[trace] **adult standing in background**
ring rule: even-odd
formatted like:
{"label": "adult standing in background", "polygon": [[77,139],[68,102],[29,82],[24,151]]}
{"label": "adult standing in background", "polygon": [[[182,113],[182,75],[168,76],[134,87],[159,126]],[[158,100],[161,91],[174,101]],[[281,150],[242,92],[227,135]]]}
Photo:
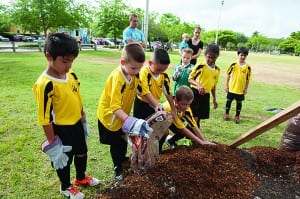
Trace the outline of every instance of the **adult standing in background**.
{"label": "adult standing in background", "polygon": [[144,35],[142,31],[141,31],[137,28],[139,20],[138,21],[138,16],[135,14],[131,14],[129,20],[130,20],[130,24],[123,32],[123,41],[124,45],[126,45],[130,43],[136,42],[140,44],[144,48],[146,48],[146,43]]}
{"label": "adult standing in background", "polygon": [[203,43],[204,42],[200,41],[200,37],[201,29],[200,27],[195,27],[193,35],[194,36],[190,39],[188,41],[189,49],[190,47],[193,51],[193,54],[192,59],[190,63],[194,65],[196,64],[197,60],[197,59],[200,55],[203,48]]}

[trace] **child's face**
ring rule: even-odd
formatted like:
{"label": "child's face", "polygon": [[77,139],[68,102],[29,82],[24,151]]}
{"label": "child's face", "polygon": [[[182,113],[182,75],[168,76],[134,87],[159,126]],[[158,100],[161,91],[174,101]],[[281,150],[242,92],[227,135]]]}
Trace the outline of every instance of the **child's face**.
{"label": "child's face", "polygon": [[189,36],[184,36],[183,39],[184,41],[188,42],[189,40]]}
{"label": "child's face", "polygon": [[245,61],[247,57],[248,56],[242,53],[240,53],[239,55],[238,53],[239,61],[240,62],[245,62]]}
{"label": "child's face", "polygon": [[190,106],[193,100],[183,100],[179,101],[175,100],[177,110],[182,112],[187,110]]}
{"label": "child's face", "polygon": [[149,61],[149,65],[152,73],[156,75],[163,73],[167,68],[168,68],[169,64],[158,64],[151,61]]}
{"label": "child's face", "polygon": [[134,61],[134,60],[129,61],[121,60],[121,64],[123,68],[128,75],[133,76],[137,75],[140,71],[144,63]]}
{"label": "child's face", "polygon": [[190,64],[191,58],[192,60],[192,55],[188,53],[184,52],[183,51],[181,57],[182,63],[183,65],[187,65]]}
{"label": "child's face", "polygon": [[69,72],[70,69],[75,58],[73,55],[65,56],[58,56],[54,61],[53,58],[49,53],[46,53],[46,57],[48,61],[48,63],[49,69],[48,69],[51,74],[56,76],[60,76],[64,75]]}
{"label": "child's face", "polygon": [[218,57],[218,54],[210,52],[209,52],[205,55],[206,59],[206,63],[211,66],[211,65],[215,65],[215,62]]}

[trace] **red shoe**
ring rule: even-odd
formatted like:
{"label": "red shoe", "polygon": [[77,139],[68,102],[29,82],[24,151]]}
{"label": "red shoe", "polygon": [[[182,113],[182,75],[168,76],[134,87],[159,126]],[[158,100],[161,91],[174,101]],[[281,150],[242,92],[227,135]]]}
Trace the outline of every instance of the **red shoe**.
{"label": "red shoe", "polygon": [[226,113],[223,117],[224,120],[227,121],[231,118],[230,117],[228,113]]}
{"label": "red shoe", "polygon": [[82,180],[77,180],[75,177],[74,182],[74,184],[78,186],[94,186],[99,185],[101,181],[95,178],[90,175],[88,175]]}
{"label": "red shoe", "polygon": [[240,123],[240,117],[239,116],[235,116],[235,123],[238,124]]}

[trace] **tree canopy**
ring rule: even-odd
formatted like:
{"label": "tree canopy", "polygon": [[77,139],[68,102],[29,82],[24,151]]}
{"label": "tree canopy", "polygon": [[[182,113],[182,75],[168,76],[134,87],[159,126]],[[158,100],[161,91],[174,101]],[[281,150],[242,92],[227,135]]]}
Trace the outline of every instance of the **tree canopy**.
{"label": "tree canopy", "polygon": [[[16,26],[21,28],[23,32],[38,33],[43,32],[45,36],[49,32],[56,31],[62,27],[68,29],[89,28],[93,37],[103,37],[122,38],[122,32],[129,24],[129,14],[136,13],[140,19],[139,28],[143,30],[144,10],[137,8],[133,8],[125,4],[123,0],[99,0],[97,5],[87,5],[74,0],[55,0],[51,1],[43,0],[14,0],[12,4],[8,7],[0,4],[0,32],[6,32],[10,26]],[[299,54],[300,48],[300,31],[292,32],[288,38],[269,38],[260,34],[257,30],[253,31],[252,36],[248,37],[242,33],[231,30],[219,30],[218,35],[218,43],[221,48],[225,48],[231,50],[235,50],[240,46],[245,46],[254,51],[268,51],[279,50],[284,53]],[[156,12],[150,12],[148,18],[148,41],[158,41],[176,43],[180,42],[182,33],[188,33],[192,36],[194,27],[199,26],[202,28],[201,39],[205,45],[215,42],[216,30],[205,31],[205,27],[201,27],[201,24],[195,24],[181,21],[179,17],[171,13],[165,13],[161,15]]]}

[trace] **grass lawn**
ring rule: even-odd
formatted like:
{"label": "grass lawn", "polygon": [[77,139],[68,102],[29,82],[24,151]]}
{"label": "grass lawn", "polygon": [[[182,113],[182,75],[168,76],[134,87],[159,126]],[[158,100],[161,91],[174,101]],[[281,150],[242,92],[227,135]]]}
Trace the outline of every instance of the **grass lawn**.
{"label": "grass lawn", "polygon": [[[0,115],[2,123],[0,127],[0,146],[1,164],[0,198],[63,198],[59,193],[59,182],[55,172],[50,165],[49,158],[40,151],[40,144],[45,138],[42,128],[37,124],[36,103],[31,89],[35,81],[45,68],[48,63],[41,52],[30,52],[28,53],[0,53]],[[225,77],[224,72],[227,66],[237,58],[235,52],[222,52],[216,64],[221,68],[221,74],[217,90],[217,100],[220,108],[211,111],[211,118],[201,122],[203,134],[210,140],[225,144],[229,144],[241,135],[273,115],[273,113],[264,110],[264,106],[272,106],[280,108],[285,108],[300,99],[300,57],[249,53],[248,61],[253,65],[253,80],[250,84],[249,90],[243,105],[241,116],[241,122],[238,126],[232,121],[224,122],[223,118],[226,94],[224,90]],[[104,181],[104,184],[97,188],[81,189],[87,198],[91,198],[113,179],[112,164],[108,146],[100,144],[98,140],[97,119],[96,114],[99,96],[108,75],[119,63],[120,51],[81,51],[73,65],[73,69],[81,81],[81,90],[89,123],[91,134],[88,138],[88,147],[89,147],[87,172]],[[286,123],[284,123],[240,146],[246,148],[257,146],[266,146],[277,147]],[[179,62],[178,51],[170,53],[172,63],[168,71],[171,75],[174,66]],[[235,103],[232,104],[231,113],[235,112]],[[72,179],[74,176],[74,167],[72,166]],[[203,55],[198,60],[204,60]],[[151,54],[147,53],[148,60]]]}

